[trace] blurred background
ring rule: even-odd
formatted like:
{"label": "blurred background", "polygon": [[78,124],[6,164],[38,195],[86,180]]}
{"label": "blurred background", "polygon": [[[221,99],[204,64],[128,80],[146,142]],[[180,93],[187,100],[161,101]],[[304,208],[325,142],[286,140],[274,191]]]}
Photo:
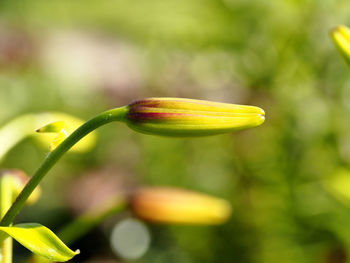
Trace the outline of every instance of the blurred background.
{"label": "blurred background", "polygon": [[[107,263],[126,262],[153,263],[230,262],[253,263],[301,263],[316,262],[333,263],[350,262],[350,71],[331,43],[327,32],[337,24],[350,25],[350,2],[346,0],[288,0],[278,1],[250,0],[139,0],[133,1],[111,0],[54,0],[20,1],[2,0],[0,4],[0,126],[23,114],[53,111],[68,113],[85,120],[102,111],[127,104],[136,99],[159,96],[181,97],[260,106],[266,111],[266,121],[261,127],[225,135],[192,139],[164,138],[139,134],[118,123],[108,125],[98,130],[96,145],[86,154],[71,153],[66,155],[42,182],[42,196],[38,203],[25,209],[17,218],[17,222],[39,222],[56,231],[104,196],[142,185],[166,185],[186,188],[227,199],[233,206],[233,215],[226,224],[218,226],[172,226],[149,224],[136,220],[127,212],[110,217],[69,247],[82,251],[72,262]],[[1,161],[0,168],[19,168],[31,176],[48,153],[48,145],[42,148],[29,138],[14,146]],[[124,247],[115,239],[134,236],[140,241],[135,253],[132,242]],[[16,245],[14,262],[22,262],[30,253]]]}

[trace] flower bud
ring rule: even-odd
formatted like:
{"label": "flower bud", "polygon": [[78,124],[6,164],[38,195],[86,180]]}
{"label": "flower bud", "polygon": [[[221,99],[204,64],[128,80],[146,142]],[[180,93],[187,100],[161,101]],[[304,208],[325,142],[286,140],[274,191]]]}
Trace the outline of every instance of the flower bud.
{"label": "flower bud", "polygon": [[340,25],[333,29],[330,34],[337,48],[348,64],[350,65],[350,30],[348,27]]}
{"label": "flower bud", "polygon": [[126,121],[130,128],[143,133],[158,135],[179,137],[186,136],[198,136],[213,135],[257,126],[263,123],[265,118],[265,114],[263,110],[257,107],[252,106],[238,105],[198,100],[179,98],[150,98],[141,100],[129,104],[129,111],[126,117]]}
{"label": "flower bud", "polygon": [[224,223],[229,217],[231,213],[231,206],[227,201],[214,197],[181,189],[160,187],[152,187],[148,188],[141,188],[133,193],[131,199],[131,208],[135,215],[147,221],[162,223],[189,224],[217,224]]}

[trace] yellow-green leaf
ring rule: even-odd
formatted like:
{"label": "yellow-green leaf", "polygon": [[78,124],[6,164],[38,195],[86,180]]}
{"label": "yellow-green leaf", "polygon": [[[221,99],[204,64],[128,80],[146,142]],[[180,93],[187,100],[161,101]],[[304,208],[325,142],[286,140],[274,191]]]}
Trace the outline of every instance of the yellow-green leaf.
{"label": "yellow-green leaf", "polygon": [[67,125],[62,121],[57,121],[46,125],[45,126],[38,129],[35,131],[42,133],[42,132],[49,133],[58,133],[62,131],[63,130],[67,129]]}
{"label": "yellow-green leaf", "polygon": [[[35,117],[36,122],[34,130],[39,130],[40,134],[33,135],[35,139],[36,139],[40,142],[45,146],[50,145],[50,150],[52,150],[56,147],[69,135],[73,132],[84,123],[84,121],[67,114],[56,112],[48,112],[46,113],[36,114]],[[72,147],[70,151],[75,152],[85,152],[91,149],[95,145],[96,139],[96,133],[92,132]],[[60,125],[62,129],[58,138],[57,135],[54,131],[60,128]],[[44,125],[49,126],[44,128]]]}
{"label": "yellow-green leaf", "polygon": [[78,250],[74,252],[67,247],[51,230],[39,224],[35,223],[26,223],[24,224],[19,224],[14,226],[6,227],[0,227],[0,231],[2,231],[10,236],[37,255],[39,255],[51,260],[61,262],[67,261],[76,255],[80,252]]}
{"label": "yellow-green leaf", "polygon": [[68,131],[67,133],[68,126],[62,121],[57,121],[46,125],[43,127],[36,130],[36,132],[43,133],[56,133],[57,135],[57,137],[55,137],[49,147],[50,151],[52,151],[68,137]]}

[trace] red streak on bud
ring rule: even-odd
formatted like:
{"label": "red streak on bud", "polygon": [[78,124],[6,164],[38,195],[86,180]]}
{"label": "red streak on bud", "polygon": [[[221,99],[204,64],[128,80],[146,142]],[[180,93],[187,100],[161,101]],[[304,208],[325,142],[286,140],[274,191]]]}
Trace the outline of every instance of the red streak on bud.
{"label": "red streak on bud", "polygon": [[128,113],[128,117],[130,120],[139,121],[139,122],[153,120],[155,121],[160,120],[167,120],[171,118],[185,117],[188,116],[193,116],[195,115],[184,113],[172,113],[152,112],[141,112],[136,110],[135,112],[133,111],[131,111]]}
{"label": "red streak on bud", "polygon": [[133,102],[129,104],[129,107],[136,107],[140,106],[154,108],[166,108],[170,109],[179,108],[178,104],[184,104],[182,103],[189,105],[198,105],[210,107],[227,107],[229,106],[224,104],[226,103],[221,103],[202,100],[189,99],[185,98],[172,98],[164,99],[155,98],[151,98],[147,99],[139,100]]}
{"label": "red streak on bud", "polygon": [[160,100],[152,99],[153,100],[149,99],[146,99],[142,100],[138,100],[131,103],[129,105],[130,108],[139,106],[142,105],[140,106],[153,107],[158,107],[161,103],[161,101]]}

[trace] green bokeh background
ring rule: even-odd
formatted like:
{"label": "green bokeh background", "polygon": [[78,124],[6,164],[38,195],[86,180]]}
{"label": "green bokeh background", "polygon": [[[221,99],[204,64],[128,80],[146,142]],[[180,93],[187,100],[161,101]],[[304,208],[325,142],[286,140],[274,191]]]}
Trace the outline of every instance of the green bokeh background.
{"label": "green bokeh background", "polygon": [[[327,263],[350,262],[350,197],[340,193],[329,187],[340,175],[345,179],[341,185],[350,192],[350,72],[329,39],[329,30],[337,24],[350,24],[350,2],[346,0],[288,0],[278,1],[250,0],[122,0],[80,1],[57,0],[17,1],[3,0],[0,4],[0,124],[4,124],[16,116],[31,112],[60,111],[87,119],[103,110],[124,105],[135,99],[154,96],[185,97],[259,106],[266,111],[266,121],[262,126],[232,134],[192,139],[162,138],[135,133],[122,124],[112,124],[98,130],[98,143],[92,151],[84,155],[68,154],[42,183],[43,195],[37,204],[24,210],[17,219],[19,222],[36,221],[56,230],[74,217],[66,189],[78,178],[106,173],[133,185],[170,185],[203,192],[227,199],[232,204],[234,212],[230,220],[222,226],[163,226],[149,225],[152,237],[151,246],[146,254],[133,262],[182,263],[198,262],[285,263],[323,262]],[[117,217],[106,221],[71,247],[81,249],[82,253],[71,262],[127,262],[112,253],[108,240],[111,227],[121,218]],[[28,138],[11,150],[1,164],[1,168],[20,168],[31,176],[49,151],[40,147]],[[16,246],[15,258],[19,262],[29,254]]]}

